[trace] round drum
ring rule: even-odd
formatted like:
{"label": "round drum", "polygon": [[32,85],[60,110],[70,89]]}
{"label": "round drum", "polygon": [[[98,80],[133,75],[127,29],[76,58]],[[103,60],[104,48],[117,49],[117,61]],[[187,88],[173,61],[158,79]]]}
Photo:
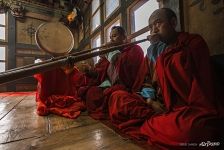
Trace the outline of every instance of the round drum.
{"label": "round drum", "polygon": [[64,25],[62,23],[58,22],[51,22],[49,23],[44,23],[39,26],[35,34],[36,42],[40,49],[41,49],[54,56],[66,55],[67,54],[71,51],[74,45],[74,40],[72,32]]}

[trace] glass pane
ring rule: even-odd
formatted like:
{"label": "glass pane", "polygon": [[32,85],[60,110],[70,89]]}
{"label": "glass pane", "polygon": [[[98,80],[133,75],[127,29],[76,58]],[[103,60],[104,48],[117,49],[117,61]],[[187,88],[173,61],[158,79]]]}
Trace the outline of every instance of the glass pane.
{"label": "glass pane", "polygon": [[5,40],[5,27],[0,27],[0,38],[1,40]]}
{"label": "glass pane", "polygon": [[92,31],[94,31],[100,24],[100,10],[98,10],[96,14],[93,16],[92,21]]}
{"label": "glass pane", "polygon": [[136,10],[134,12],[134,23],[135,27],[133,32],[132,30],[132,33],[137,31],[147,26],[148,26],[148,20],[150,16],[153,11],[159,8],[159,2],[158,4],[157,0],[149,0],[149,1],[145,3],[140,7]]}
{"label": "glass pane", "polygon": [[[142,48],[144,52],[144,56],[146,56],[148,47],[150,46],[150,42],[148,41],[144,42],[137,44]],[[136,42],[137,40],[146,39],[146,37],[150,34],[148,32],[144,32],[146,33],[142,34],[135,38]]]}
{"label": "glass pane", "polygon": [[0,14],[0,23],[1,25],[5,25],[5,14]]}
{"label": "glass pane", "polygon": [[5,47],[0,47],[0,60],[5,60]]}
{"label": "glass pane", "polygon": [[[99,34],[98,36],[93,39],[92,42],[92,48],[98,47],[101,46],[101,38]],[[97,63],[100,58],[99,57],[99,56],[92,58],[94,59],[94,63]],[[99,51],[99,49],[95,50],[98,51]]]}
{"label": "glass pane", "polygon": [[93,0],[92,3],[92,15],[94,13],[99,6],[100,5],[100,1],[98,0]]}
{"label": "glass pane", "polygon": [[119,0],[106,0],[106,19],[119,5]]}
{"label": "glass pane", "polygon": [[106,30],[106,41],[109,42],[110,40],[110,36],[111,28],[114,26],[120,26],[120,20],[118,20],[108,28]]}
{"label": "glass pane", "polygon": [[5,70],[5,62],[0,62],[0,72],[4,72]]}

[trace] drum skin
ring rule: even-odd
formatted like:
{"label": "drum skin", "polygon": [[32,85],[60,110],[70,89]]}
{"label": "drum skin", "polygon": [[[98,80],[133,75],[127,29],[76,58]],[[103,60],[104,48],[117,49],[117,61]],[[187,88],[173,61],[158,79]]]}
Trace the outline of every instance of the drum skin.
{"label": "drum skin", "polygon": [[72,32],[64,25],[62,23],[58,22],[50,22],[48,23],[44,23],[39,26],[35,34],[36,42],[39,48],[50,54],[54,56],[60,56],[68,54],[72,49],[74,46],[74,40]]}

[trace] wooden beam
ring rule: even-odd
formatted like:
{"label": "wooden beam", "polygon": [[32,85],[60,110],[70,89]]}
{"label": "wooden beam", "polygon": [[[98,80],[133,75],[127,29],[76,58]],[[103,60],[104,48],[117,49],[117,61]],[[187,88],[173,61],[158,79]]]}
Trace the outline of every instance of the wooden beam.
{"label": "wooden beam", "polygon": [[[12,69],[16,67],[16,63],[15,59],[16,60],[15,56],[16,52],[16,22],[15,17],[13,17],[11,13],[8,13],[8,53],[7,58],[8,56],[7,61],[7,69]],[[9,91],[14,91],[16,90],[15,85],[11,84],[8,84],[7,89]]]}

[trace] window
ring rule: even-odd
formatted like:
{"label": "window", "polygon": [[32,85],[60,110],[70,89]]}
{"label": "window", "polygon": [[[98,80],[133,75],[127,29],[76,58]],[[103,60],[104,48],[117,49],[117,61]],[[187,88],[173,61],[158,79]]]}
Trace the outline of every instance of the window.
{"label": "window", "polygon": [[117,18],[108,25],[105,27],[105,41],[108,42],[110,41],[110,36],[111,28],[114,26],[120,26],[120,17]]}
{"label": "window", "polygon": [[6,50],[4,49],[7,49],[3,46],[0,46],[0,72],[3,72],[7,69],[5,68],[6,64],[5,58],[6,56]]}
{"label": "window", "polygon": [[[140,1],[129,7],[129,18],[131,26],[129,28],[129,32],[133,35],[134,35],[132,40],[138,40],[145,39],[149,34],[147,26],[148,26],[148,20],[153,11],[159,8],[159,3],[156,1],[158,0],[150,0],[146,1]],[[150,42],[146,41],[148,42],[145,42],[138,44],[143,49],[145,56],[147,52],[147,48],[150,46]]]}
{"label": "window", "polygon": [[92,18],[91,27],[91,31],[94,31],[99,25],[100,27],[100,0],[93,0],[92,3]]}
{"label": "window", "polygon": [[148,26],[148,20],[153,11],[159,8],[159,2],[158,4],[157,0],[150,0],[142,4],[141,0],[139,3],[138,3],[132,8],[131,9],[131,26],[132,24],[131,29],[131,33],[136,32],[143,28]]}
{"label": "window", "polygon": [[108,18],[108,16],[109,16],[118,8],[120,4],[120,0],[105,0],[105,8],[106,6],[105,11],[106,18]]}
{"label": "window", "polygon": [[[92,39],[91,46],[93,48],[101,46],[101,38],[100,34],[96,36]],[[100,58],[98,57],[100,56],[97,56],[93,58],[94,60],[94,64],[96,64]],[[99,51],[99,49],[95,50],[98,51]]]}
{"label": "window", "polygon": [[[0,47],[0,72],[4,72],[6,69],[6,46],[2,45]],[[0,39],[1,41],[5,41],[6,37],[5,38],[6,32],[5,34],[6,30],[6,23],[5,14],[0,14]]]}
{"label": "window", "polygon": [[5,40],[5,30],[6,26],[5,21],[5,14],[0,14],[0,40]]}

